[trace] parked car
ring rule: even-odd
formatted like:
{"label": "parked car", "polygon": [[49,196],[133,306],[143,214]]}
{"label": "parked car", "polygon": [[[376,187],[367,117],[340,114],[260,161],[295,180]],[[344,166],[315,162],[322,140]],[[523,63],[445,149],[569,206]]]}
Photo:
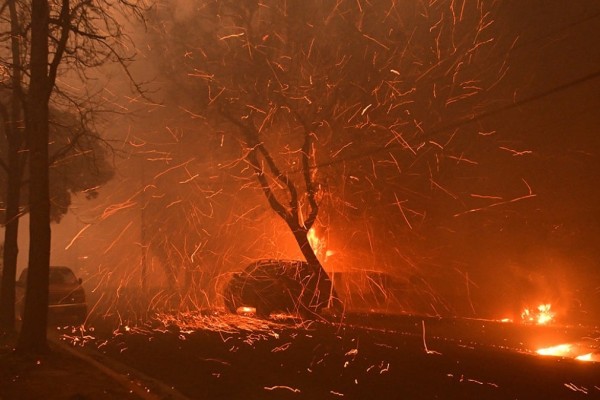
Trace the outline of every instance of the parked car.
{"label": "parked car", "polygon": [[223,293],[225,306],[231,313],[248,314],[255,314],[260,317],[267,317],[274,312],[285,312],[309,317],[319,313],[335,301],[335,296],[330,279],[324,271],[314,271],[306,262],[294,260],[260,260],[249,265],[242,272],[234,273],[225,288]]}
{"label": "parked car", "polygon": [[[48,316],[50,322],[71,322],[79,324],[84,322],[87,316],[87,310],[86,297],[81,278],[77,278],[71,269],[65,266],[50,266],[49,275],[49,295]],[[24,310],[24,300],[28,269],[26,268],[22,272],[16,284],[16,298],[17,316],[22,318]]]}

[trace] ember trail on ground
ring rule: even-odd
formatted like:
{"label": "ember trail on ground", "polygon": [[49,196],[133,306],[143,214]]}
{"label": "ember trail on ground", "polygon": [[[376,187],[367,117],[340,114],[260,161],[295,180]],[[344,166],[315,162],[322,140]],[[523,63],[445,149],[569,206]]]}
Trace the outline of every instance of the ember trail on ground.
{"label": "ember trail on ground", "polygon": [[488,399],[593,398],[600,397],[600,365],[562,357],[545,357],[534,352],[537,348],[567,341],[579,342],[585,337],[598,336],[598,331],[589,328],[510,323],[488,320],[379,315],[355,315],[342,322],[306,321],[283,315],[266,320],[219,313],[189,313],[179,316],[158,315],[152,322],[135,326],[122,326],[114,331],[100,325],[92,332],[62,332],[62,340],[72,346],[91,349],[160,381],[186,396],[195,399],[363,399],[371,397],[425,399]]}

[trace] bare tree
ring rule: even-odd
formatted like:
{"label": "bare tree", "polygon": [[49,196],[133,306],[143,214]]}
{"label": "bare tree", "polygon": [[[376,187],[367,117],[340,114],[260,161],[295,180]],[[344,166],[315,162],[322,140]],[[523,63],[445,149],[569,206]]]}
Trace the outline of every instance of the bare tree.
{"label": "bare tree", "polygon": [[[78,122],[74,116],[54,111],[51,114],[50,136],[52,145],[50,147],[50,176],[51,220],[57,224],[67,212],[74,193],[85,192],[86,198],[91,199],[98,195],[96,188],[107,182],[113,175],[113,167],[108,163],[107,154],[104,148],[105,143],[95,134]],[[2,278],[0,317],[2,331],[13,331],[15,326],[15,281],[17,245],[17,231],[19,218],[28,213],[29,208],[25,200],[29,193],[28,187],[29,175],[23,168],[28,152],[19,147],[15,147],[15,139],[9,130],[11,124],[7,123],[6,141],[1,143],[0,147],[7,156],[8,164],[1,159],[2,165],[12,165],[14,168],[6,168],[0,176],[0,201],[7,206],[0,213],[5,221],[4,241],[10,245],[10,250],[5,248],[4,267]],[[17,143],[25,140],[24,132],[18,132]]]}
{"label": "bare tree", "polygon": [[[192,83],[190,95],[206,108],[202,112],[223,129],[235,133],[243,148],[243,159],[250,166],[269,205],[285,222],[291,231],[309,267],[307,274],[314,278],[313,290],[327,293],[331,292],[331,284],[306,236],[318,217],[320,191],[314,175],[316,130],[321,122],[317,113],[323,103],[307,105],[302,98],[294,99],[301,90],[304,71],[297,64],[281,77],[275,71],[286,57],[287,45],[297,46],[309,44],[311,37],[299,28],[300,23],[292,23],[288,30],[285,25],[298,15],[278,19],[287,11],[274,6],[272,11],[262,12],[257,2],[242,2],[213,1],[199,3],[200,13],[196,15],[198,26],[196,37],[205,59],[193,67],[203,82],[199,85]],[[297,151],[295,146],[291,157],[281,157],[272,153],[267,142],[278,128],[301,133]],[[299,175],[287,169],[286,164],[296,158],[302,171]],[[274,34],[271,39],[265,30],[268,23],[273,23]],[[185,31],[172,30],[168,34],[185,35]],[[192,45],[188,39],[184,45]],[[289,92],[283,86],[290,86]]]}
{"label": "bare tree", "polygon": [[10,71],[10,78],[9,104],[0,103],[0,112],[2,119],[7,146],[7,162],[1,164],[7,175],[6,211],[4,223],[5,229],[2,282],[0,288],[0,329],[11,332],[14,328],[14,320],[15,284],[18,249],[17,243],[20,213],[19,209],[21,200],[20,195],[24,164],[27,154],[24,150],[25,143],[23,129],[22,113],[23,105],[22,76],[22,47],[20,41],[22,37],[21,27],[17,10],[16,0],[9,0],[7,3],[9,12],[10,30],[10,51],[12,63],[4,67]]}
{"label": "bare tree", "polygon": [[[29,268],[26,293],[23,324],[19,338],[18,349],[27,352],[43,352],[47,350],[46,334],[51,233],[50,228],[50,212],[48,159],[49,119],[49,101],[57,66],[52,69],[48,68],[49,49],[48,44],[50,11],[48,2],[44,0],[33,0],[31,15],[31,55],[30,59],[31,71],[28,93],[26,99],[26,128],[29,140],[30,200],[30,235]],[[52,78],[50,70],[55,74]]]}
{"label": "bare tree", "polygon": [[[17,96],[20,92],[25,114],[24,127],[29,155],[29,195],[30,229],[29,269],[26,291],[24,318],[17,349],[26,352],[41,352],[47,350],[46,331],[48,296],[48,278],[50,257],[51,223],[50,175],[49,170],[55,159],[49,159],[49,140],[51,128],[50,102],[54,102],[56,108],[68,106],[75,107],[85,114],[88,96],[78,97],[56,83],[59,75],[81,78],[84,83],[90,69],[112,61],[119,63],[127,70],[129,58],[123,44],[126,37],[118,20],[122,15],[131,14],[138,16],[141,9],[139,3],[119,2],[115,4],[102,1],[60,1],[34,0],[30,3],[8,2],[15,7],[16,13],[11,13],[11,33],[19,40],[14,44],[26,50],[26,54],[13,54],[13,64],[20,74],[13,74],[14,83],[12,89]],[[78,140],[74,136],[70,149],[77,147]],[[55,154],[59,158],[66,153],[64,149]]]}
{"label": "bare tree", "polygon": [[[488,120],[475,117],[496,104],[509,100],[505,93],[495,92],[506,71],[513,39],[496,30],[494,21],[497,2],[475,1],[398,2],[393,0],[373,2],[342,1],[251,1],[197,0],[180,11],[180,3],[170,3],[154,10],[150,46],[177,103],[208,135],[189,131],[186,135],[202,137],[195,147],[189,146],[188,159],[195,153],[201,158],[212,135],[240,141],[242,154],[230,152],[231,159],[244,160],[238,163],[218,160],[220,171],[229,171],[231,180],[253,173],[239,197],[249,193],[249,187],[265,194],[268,204],[290,227],[307,260],[313,259],[301,237],[317,216],[316,226],[328,225],[337,238],[338,256],[328,260],[328,267],[361,268],[367,264],[405,277],[407,285],[424,280],[418,268],[426,258],[415,259],[427,230],[495,197],[475,196],[476,192],[506,191],[502,182],[484,179],[486,163],[499,148],[498,138]],[[162,239],[183,254],[181,226]],[[186,232],[193,232],[196,226],[188,226]]]}
{"label": "bare tree", "polygon": [[[4,43],[2,63],[5,76],[1,84],[0,109],[6,139],[1,145],[5,158],[0,160],[4,175],[0,179],[3,185],[0,191],[0,197],[5,206],[1,214],[4,220],[6,245],[3,251],[4,266],[0,294],[0,329],[7,331],[14,331],[15,315],[15,283],[18,249],[17,238],[19,218],[28,212],[28,208],[22,199],[28,196],[27,184],[29,175],[25,169],[28,154],[25,123],[23,119],[24,99],[28,89],[29,65],[27,32],[30,19],[28,7],[23,3],[10,0],[2,11],[2,26],[6,27],[6,39]],[[106,182],[113,175],[105,159],[104,142],[95,134],[91,132],[90,127],[83,115],[77,116],[70,111],[60,111],[55,107],[50,113],[50,136],[52,140],[50,166],[51,220],[57,223],[67,211],[72,194],[86,189],[86,196],[91,197],[96,195],[95,191],[89,189]]]}

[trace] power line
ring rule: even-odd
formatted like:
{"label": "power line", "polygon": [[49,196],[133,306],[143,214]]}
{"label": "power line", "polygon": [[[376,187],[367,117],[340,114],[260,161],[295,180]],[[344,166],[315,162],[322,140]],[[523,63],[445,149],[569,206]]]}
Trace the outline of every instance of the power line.
{"label": "power line", "polygon": [[[572,22],[561,26],[543,35],[535,37],[527,41],[516,41],[516,42],[506,55],[508,57],[509,53],[525,50],[532,48],[538,48],[537,43],[544,41],[558,34],[569,30],[577,26],[600,17],[600,11],[591,15],[584,14],[583,18],[579,18]],[[486,63],[487,68],[503,65],[506,61],[506,58],[498,54],[491,56],[491,59],[495,61]],[[443,73],[429,76],[425,79],[421,80],[421,83],[426,84],[431,84],[437,82],[446,76],[446,72]],[[475,68],[479,68],[480,64],[468,64],[461,70],[462,72],[469,71]]]}
{"label": "power line", "polygon": [[[561,85],[549,89],[545,91],[506,105],[474,116],[470,118],[466,118],[436,129],[431,130],[423,139],[423,141],[441,133],[449,132],[458,128],[496,115],[534,102],[571,88],[596,79],[600,77],[600,69],[594,72]],[[366,152],[333,160],[315,165],[311,168],[313,169],[335,165],[347,161],[351,161],[371,156],[383,152],[402,147],[401,143],[395,143],[389,146],[379,148]]]}

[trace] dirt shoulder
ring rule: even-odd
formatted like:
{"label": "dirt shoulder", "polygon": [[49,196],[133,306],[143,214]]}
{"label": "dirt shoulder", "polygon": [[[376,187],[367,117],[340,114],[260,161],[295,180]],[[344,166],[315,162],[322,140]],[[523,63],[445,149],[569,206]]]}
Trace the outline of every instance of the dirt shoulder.
{"label": "dirt shoulder", "polygon": [[14,399],[27,400],[40,399],[49,400],[125,399],[141,399],[132,389],[117,381],[88,362],[66,351],[57,344],[50,343],[51,351],[46,355],[34,358],[17,355],[14,351],[16,340],[16,335],[5,335],[0,338],[0,400],[10,400]]}

